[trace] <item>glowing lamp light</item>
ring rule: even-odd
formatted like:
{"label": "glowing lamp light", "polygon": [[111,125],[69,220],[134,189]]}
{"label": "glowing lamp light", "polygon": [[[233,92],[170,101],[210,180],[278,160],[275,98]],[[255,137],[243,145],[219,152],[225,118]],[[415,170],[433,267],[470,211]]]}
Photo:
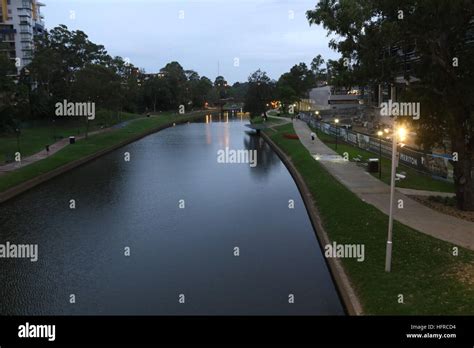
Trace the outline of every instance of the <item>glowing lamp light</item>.
{"label": "glowing lamp light", "polygon": [[339,123],[339,119],[336,118],[334,122],[337,124]]}
{"label": "glowing lamp light", "polygon": [[379,131],[378,130],[377,135],[380,137],[384,134],[383,131]]}
{"label": "glowing lamp light", "polygon": [[406,138],[407,133],[407,129],[403,127],[398,128],[398,132],[397,130],[398,136],[400,141],[404,141]]}

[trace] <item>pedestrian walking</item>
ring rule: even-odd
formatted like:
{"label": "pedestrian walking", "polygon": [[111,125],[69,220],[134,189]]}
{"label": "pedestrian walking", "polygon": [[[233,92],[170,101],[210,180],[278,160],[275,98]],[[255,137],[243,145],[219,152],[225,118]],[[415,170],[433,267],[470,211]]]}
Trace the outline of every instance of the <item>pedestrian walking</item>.
{"label": "pedestrian walking", "polygon": [[315,138],[316,136],[314,132],[310,132],[312,133],[310,134],[312,142],[314,143]]}

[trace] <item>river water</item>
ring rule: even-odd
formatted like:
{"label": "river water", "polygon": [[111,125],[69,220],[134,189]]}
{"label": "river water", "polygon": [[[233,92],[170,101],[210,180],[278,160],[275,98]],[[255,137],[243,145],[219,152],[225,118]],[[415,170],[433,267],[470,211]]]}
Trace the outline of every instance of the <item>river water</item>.
{"label": "river water", "polygon": [[[248,119],[209,116],[203,121],[173,127],[146,137],[41,185],[0,206],[0,244],[38,244],[38,262],[25,259],[0,259],[0,314],[29,315],[335,315],[343,314],[342,307],[299,192],[291,176],[279,158],[261,138],[246,133]],[[231,150],[257,150],[257,167],[242,163],[218,163],[218,151],[227,148]],[[125,160],[125,152],[130,153],[130,162]],[[289,200],[294,200],[294,209],[289,208]],[[75,201],[75,209],[70,209],[71,200]]]}

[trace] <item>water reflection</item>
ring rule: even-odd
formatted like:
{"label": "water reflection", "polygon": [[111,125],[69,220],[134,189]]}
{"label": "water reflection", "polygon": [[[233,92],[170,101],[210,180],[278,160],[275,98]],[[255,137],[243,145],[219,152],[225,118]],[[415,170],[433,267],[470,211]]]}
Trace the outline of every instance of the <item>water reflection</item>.
{"label": "water reflection", "polygon": [[[343,314],[342,309],[299,193],[290,175],[275,153],[257,137],[246,135],[245,119],[228,117],[228,122],[215,116],[211,120],[177,126],[149,136],[44,184],[0,206],[0,244],[6,242],[39,244],[39,260],[35,264],[22,260],[0,259],[0,314],[123,314],[154,315],[273,314]],[[218,164],[217,151],[225,146],[234,149],[258,149],[259,166],[252,168],[247,164]],[[178,303],[178,294],[186,294],[186,305]],[[131,162],[124,162],[123,152],[131,152]],[[78,202],[75,210],[68,209],[71,198]],[[288,209],[288,199],[295,199],[295,210]],[[76,294],[76,305],[69,304],[69,294]],[[131,247],[131,257],[124,257],[124,247]],[[288,304],[288,294],[295,294],[295,304]],[[234,256],[235,247],[239,248],[241,256]],[[185,209],[179,209],[180,202],[185,202]]]}

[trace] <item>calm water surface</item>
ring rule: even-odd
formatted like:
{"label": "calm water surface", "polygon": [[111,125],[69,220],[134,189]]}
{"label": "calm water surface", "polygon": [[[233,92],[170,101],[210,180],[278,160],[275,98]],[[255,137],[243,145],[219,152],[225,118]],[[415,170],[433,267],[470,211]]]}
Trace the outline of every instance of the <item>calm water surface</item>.
{"label": "calm water surface", "polygon": [[[309,315],[344,314],[341,305],[300,195],[290,174],[275,153],[259,138],[245,133],[247,120],[214,118],[210,123],[200,122],[177,126],[149,136],[50,181],[0,206],[0,243],[38,244],[39,260],[35,264],[27,260],[0,259],[0,314],[41,315],[173,315],[177,314],[206,315],[292,315]],[[252,169],[248,164],[218,164],[217,151],[226,147],[233,149],[258,149],[258,166]],[[295,294],[295,304],[288,304],[288,294]],[[76,210],[69,209],[70,199],[76,200]],[[130,247],[131,257],[124,257],[124,247]],[[295,200],[295,209],[287,208],[289,199]],[[178,302],[179,294],[185,294],[185,305]],[[130,152],[131,162],[124,161],[124,152]],[[69,304],[70,294],[75,294],[76,304]],[[234,247],[240,248],[240,256],[234,256]],[[185,209],[179,209],[179,201],[184,199]]]}

